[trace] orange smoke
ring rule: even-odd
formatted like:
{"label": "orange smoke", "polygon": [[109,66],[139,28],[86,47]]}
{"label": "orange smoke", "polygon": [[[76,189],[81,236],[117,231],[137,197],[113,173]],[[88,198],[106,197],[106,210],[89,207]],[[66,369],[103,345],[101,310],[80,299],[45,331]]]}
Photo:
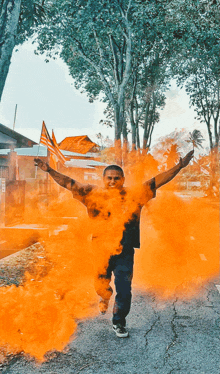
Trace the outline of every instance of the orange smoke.
{"label": "orange smoke", "polygon": [[[94,290],[94,275],[101,269],[107,266],[109,257],[120,252],[120,242],[125,225],[137,207],[144,200],[142,183],[158,173],[158,163],[149,153],[145,156],[133,153],[128,154],[125,168],[126,186],[130,187],[126,202],[126,206],[120,203],[119,191],[92,193],[91,202],[96,201],[102,213],[98,219],[88,219],[84,205],[71,198],[71,193],[61,193],[59,197],[51,202],[48,207],[35,196],[26,207],[26,212],[29,222],[46,225],[51,232],[60,225],[63,217],[78,217],[74,219],[67,219],[68,229],[46,239],[44,243],[46,260],[40,258],[35,268],[25,275],[25,279],[19,287],[14,286],[2,287],[0,291],[1,304],[0,319],[0,346],[4,349],[16,353],[23,352],[41,361],[45,359],[45,353],[56,350],[61,351],[69,342],[77,327],[77,320],[95,315],[98,311],[97,303],[98,298]],[[172,183],[170,192],[164,186],[158,191],[156,199],[151,200],[143,210],[141,220],[141,249],[136,249],[134,283],[138,286],[147,289],[152,289],[161,296],[168,297],[179,291],[183,298],[196,292],[199,282],[203,282],[218,274],[218,209],[208,205],[205,198],[185,199],[175,196],[176,183]],[[90,240],[93,234],[94,240]],[[49,263],[51,268],[45,265]],[[18,242],[22,239],[17,237]]]}
{"label": "orange smoke", "polygon": [[[76,327],[75,319],[84,318],[90,315],[94,314],[94,300],[97,301],[93,287],[92,271],[90,266],[91,262],[91,258],[87,244],[85,221],[75,223],[74,234],[70,231],[55,237],[55,240],[50,240],[45,244],[46,252],[47,262],[52,263],[52,267],[46,275],[42,274],[42,268],[45,265],[42,259],[37,265],[37,269],[31,271],[31,274],[27,273],[24,283],[20,287],[13,286],[0,288],[0,294],[2,305],[0,313],[0,346],[6,346],[15,353],[24,352],[33,356],[39,360],[43,360],[45,352],[53,350],[62,350],[65,346],[74,332]],[[82,225],[84,229],[82,232]]]}
{"label": "orange smoke", "polygon": [[218,275],[219,269],[219,229],[218,225],[219,219],[219,212],[217,208],[209,206],[205,201],[196,198],[192,200],[185,201],[180,198],[175,196],[172,192],[158,192],[157,198],[149,203],[148,209],[145,209],[142,216],[141,230],[142,234],[141,249],[136,251],[136,264],[135,281],[140,286],[151,288],[158,292],[160,296],[167,297],[171,296],[175,293],[186,297],[192,295],[197,291],[197,287],[202,283]]}

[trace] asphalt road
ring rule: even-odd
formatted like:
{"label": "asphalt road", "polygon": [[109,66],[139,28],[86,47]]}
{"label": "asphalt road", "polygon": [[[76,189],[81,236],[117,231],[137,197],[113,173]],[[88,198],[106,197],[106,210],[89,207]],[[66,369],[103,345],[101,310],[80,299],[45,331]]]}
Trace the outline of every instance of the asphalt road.
{"label": "asphalt road", "polygon": [[117,374],[220,374],[220,294],[215,284],[220,284],[219,279],[204,285],[192,300],[181,300],[177,298],[167,301],[159,301],[153,293],[145,293],[134,288],[132,308],[127,321],[127,326],[130,332],[130,337],[122,339],[117,338],[111,327],[111,317],[112,299],[109,312],[105,315],[79,322],[76,334],[65,353],[58,353],[49,361],[37,366],[32,361],[20,356],[11,357],[6,365],[1,368],[2,374]]}

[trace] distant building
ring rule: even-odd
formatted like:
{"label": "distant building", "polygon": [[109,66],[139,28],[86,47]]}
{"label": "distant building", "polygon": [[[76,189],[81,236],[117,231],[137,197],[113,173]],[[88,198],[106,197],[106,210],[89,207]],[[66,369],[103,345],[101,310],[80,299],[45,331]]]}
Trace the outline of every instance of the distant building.
{"label": "distant building", "polygon": [[[0,155],[0,178],[12,179],[16,179],[15,174],[16,176],[16,153],[13,149],[28,148],[32,147],[37,144],[37,143],[24,136],[9,128],[1,124],[0,125],[0,151],[4,150]],[[6,150],[8,152],[3,152]]]}
{"label": "distant building", "polygon": [[[48,162],[47,152],[47,148],[42,145],[35,145],[30,148],[15,148],[13,152],[10,151],[10,149],[0,149],[0,162],[3,162],[7,165],[11,153],[16,154],[17,164],[19,171],[19,178],[23,180],[33,179],[34,178],[41,179],[45,179],[45,173],[38,168],[36,173],[36,168],[34,165],[34,158],[38,157],[47,162]],[[99,179],[97,172],[102,172],[103,168],[108,165],[107,164],[100,162],[94,158],[94,154],[92,153],[83,154],[68,152],[70,151],[62,151],[65,156],[67,160],[64,167],[58,162],[58,169],[63,173],[69,175],[74,175],[82,181],[94,180]],[[2,178],[10,179],[8,173],[6,173]]]}
{"label": "distant building", "polygon": [[0,125],[0,149],[9,149],[13,150],[15,148],[23,148],[32,147],[32,146],[37,144],[37,143],[31,140],[11,129],[1,124]]}
{"label": "distant building", "polygon": [[100,150],[100,146],[90,140],[90,138],[86,135],[82,135],[84,136],[79,136],[67,137],[58,144],[61,150],[65,150],[68,151],[82,154],[91,153],[98,153]]}
{"label": "distant building", "polygon": [[[12,130],[0,124],[0,178],[4,178],[8,180],[18,179],[30,182],[34,179],[37,179],[45,180],[45,173],[38,169],[34,166],[34,158],[39,157],[48,162],[48,154],[47,149],[44,145],[39,145],[35,142]],[[85,136],[66,137],[59,145],[59,146],[67,160],[64,167],[58,161],[58,170],[67,175],[73,175],[83,181],[88,181],[100,179],[101,172],[107,164],[100,162],[99,153],[100,147],[89,139],[89,137],[85,135]]]}

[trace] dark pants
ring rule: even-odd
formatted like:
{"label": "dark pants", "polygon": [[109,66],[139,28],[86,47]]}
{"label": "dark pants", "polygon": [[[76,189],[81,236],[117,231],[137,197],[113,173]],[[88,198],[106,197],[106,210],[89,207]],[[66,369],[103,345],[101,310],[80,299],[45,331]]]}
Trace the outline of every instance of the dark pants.
{"label": "dark pants", "polygon": [[106,300],[109,300],[113,292],[113,291],[109,284],[110,284],[112,272],[114,273],[115,279],[116,296],[113,311],[113,324],[121,323],[124,327],[127,324],[125,319],[128,314],[130,310],[131,302],[131,285],[133,273],[134,250],[128,252],[130,253],[123,252],[119,255],[112,256],[109,261],[108,267],[102,274],[98,274],[95,282],[95,286],[97,294]]}

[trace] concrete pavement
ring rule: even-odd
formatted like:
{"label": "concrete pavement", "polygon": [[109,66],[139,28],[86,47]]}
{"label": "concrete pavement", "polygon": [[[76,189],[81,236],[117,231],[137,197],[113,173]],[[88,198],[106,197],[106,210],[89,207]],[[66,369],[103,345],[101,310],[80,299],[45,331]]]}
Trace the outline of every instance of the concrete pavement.
{"label": "concrete pavement", "polygon": [[220,284],[219,279],[204,285],[195,297],[190,300],[182,300],[176,297],[168,301],[158,300],[153,293],[148,293],[134,288],[132,308],[127,321],[130,337],[122,339],[117,338],[111,327],[111,314],[113,299],[111,302],[109,310],[106,315],[83,321],[79,321],[78,328],[74,339],[64,353],[56,353],[50,361],[44,363],[40,366],[36,367],[33,361],[20,356],[14,357],[2,369],[2,374],[107,374],[213,374],[220,374],[220,294],[215,284]]}

